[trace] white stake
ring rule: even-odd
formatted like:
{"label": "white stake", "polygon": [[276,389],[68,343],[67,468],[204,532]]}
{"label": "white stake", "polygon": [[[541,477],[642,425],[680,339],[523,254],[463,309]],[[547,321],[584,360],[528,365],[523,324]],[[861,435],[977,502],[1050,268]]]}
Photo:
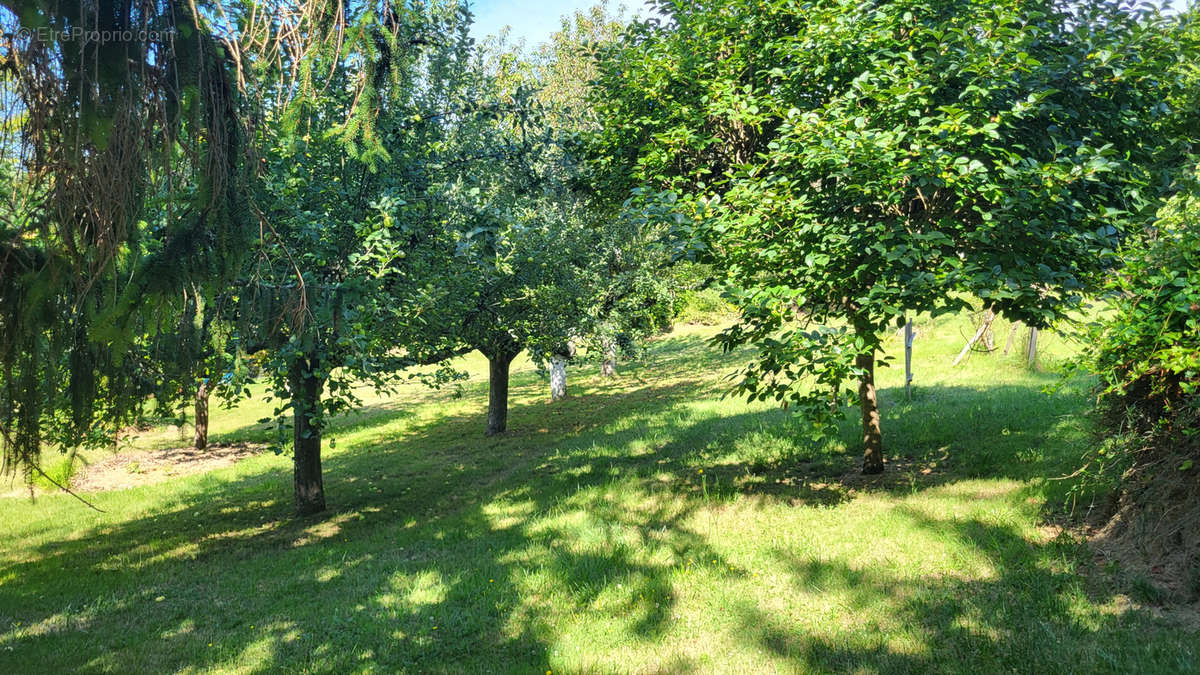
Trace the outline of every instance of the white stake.
{"label": "white stake", "polygon": [[905,389],[906,393],[906,400],[911,400],[911,383],[913,379],[912,366],[912,348],[914,336],[912,319],[906,317],[905,332],[905,357],[906,379]]}

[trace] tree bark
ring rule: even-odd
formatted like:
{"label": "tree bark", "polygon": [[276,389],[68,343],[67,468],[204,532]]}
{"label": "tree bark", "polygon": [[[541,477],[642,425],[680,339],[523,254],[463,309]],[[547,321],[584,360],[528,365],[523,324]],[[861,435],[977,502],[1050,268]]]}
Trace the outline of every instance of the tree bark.
{"label": "tree bark", "polygon": [[500,353],[488,355],[489,363],[489,402],[486,435],[490,436],[506,431],[507,425],[509,378],[510,364],[517,354]]}
{"label": "tree bark", "polygon": [[207,446],[209,419],[209,399],[210,393],[207,377],[200,382],[195,394],[194,409],[194,424],[195,428],[194,441],[194,448],[198,450],[204,450]]}
{"label": "tree bark", "polygon": [[601,373],[603,377],[610,378],[616,376],[616,341],[608,337],[602,338],[602,346],[604,353],[604,359],[602,363]]}
{"label": "tree bark", "polygon": [[[862,371],[859,384],[859,397],[862,416],[862,426],[864,451],[863,474],[881,474],[884,469],[882,436],[876,388],[874,379],[875,357],[873,348],[868,353],[860,354],[856,357],[856,367]],[[855,322],[855,331],[870,345],[873,338],[870,326],[864,323]]]}
{"label": "tree bark", "polygon": [[323,383],[316,371],[320,363],[315,355],[299,357],[292,361],[289,372],[294,418],[294,494],[296,509],[302,515],[318,513],[326,509],[321,463],[321,429],[319,424],[314,424],[312,418],[319,404]]}
{"label": "tree bark", "polygon": [[550,360],[550,383],[551,401],[558,401],[566,397],[566,367],[567,359],[562,355],[554,354]]}

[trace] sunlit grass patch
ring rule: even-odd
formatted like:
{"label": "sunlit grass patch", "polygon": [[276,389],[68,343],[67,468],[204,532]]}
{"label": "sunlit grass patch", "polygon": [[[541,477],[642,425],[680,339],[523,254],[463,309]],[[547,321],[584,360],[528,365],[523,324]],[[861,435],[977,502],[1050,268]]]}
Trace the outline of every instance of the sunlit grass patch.
{"label": "sunlit grass patch", "polygon": [[[319,521],[293,517],[289,457],[266,452],[207,473],[87,496],[106,512],[92,512],[65,495],[6,499],[0,533],[0,673],[51,670],[131,671],[646,672],[999,672],[1183,672],[1197,668],[1197,635],[1083,579],[1091,558],[1075,541],[1046,526],[1045,514],[1061,508],[1063,495],[1041,477],[1069,474],[1089,439],[1079,416],[1087,404],[1082,384],[1043,395],[1054,375],[1026,370],[1019,358],[974,354],[960,368],[949,368],[967,322],[951,318],[920,325],[913,399],[904,401],[902,369],[884,369],[880,376],[889,471],[864,479],[856,471],[857,422],[851,414],[833,443],[814,443],[799,420],[770,405],[723,398],[724,378],[744,354],[723,357],[703,344],[715,329],[690,326],[655,343],[641,363],[623,363],[617,381],[600,379],[594,364],[570,368],[570,398],[551,406],[543,381],[524,360],[514,372],[510,432],[484,439],[485,365],[476,354],[461,363],[472,375],[461,398],[406,384],[391,401],[367,397],[368,414],[334,422],[338,446],[326,452],[326,484],[332,511]],[[255,436],[253,404],[233,411],[214,410],[213,429],[231,441]],[[1061,341],[1046,337],[1047,362],[1070,351]]]}

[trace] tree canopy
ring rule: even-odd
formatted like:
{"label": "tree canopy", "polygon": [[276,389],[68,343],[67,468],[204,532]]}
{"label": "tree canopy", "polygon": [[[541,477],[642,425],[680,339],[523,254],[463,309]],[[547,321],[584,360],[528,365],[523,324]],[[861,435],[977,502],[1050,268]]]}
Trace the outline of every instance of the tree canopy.
{"label": "tree canopy", "polygon": [[[237,270],[250,230],[250,208],[246,198],[248,145],[241,120],[234,73],[227,52],[186,3],[97,1],[4,3],[5,38],[0,50],[5,121],[0,151],[7,175],[5,217],[0,229],[0,360],[6,402],[0,413],[0,444],[5,468],[32,478],[43,444],[68,447],[105,441],[142,406],[152,391],[162,400],[172,394],[144,375],[141,359],[125,357],[136,343],[144,344],[143,355],[155,353],[149,337],[170,332],[183,305],[179,293],[207,287]],[[129,40],[82,39],[91,32],[129,32]]]}
{"label": "tree canopy", "polygon": [[[254,352],[279,406],[268,419],[295,451],[298,508],[324,509],[320,472],[321,432],[329,416],[356,408],[355,382],[385,387],[405,369],[478,348],[492,363],[488,434],[506,430],[508,364],[522,351],[561,367],[577,343],[606,362],[669,324],[680,259],[703,263],[729,291],[741,317],[715,340],[722,348],[757,347],[734,390],[803,411],[818,435],[829,433],[857,383],[867,473],[883,470],[883,445],[874,375],[885,332],[913,313],[958,311],[977,298],[991,311],[1040,327],[1073,310],[1118,264],[1121,247],[1143,235],[1196,142],[1195,31],[1187,21],[1127,2],[893,0],[881,3],[732,0],[657,3],[654,18],[624,22],[603,6],[573,16],[535,53],[469,37],[470,10],[455,0],[405,3],[308,0],[265,8],[252,0],[38,2],[0,4],[11,29],[0,46],[0,95],[6,102],[0,154],[6,201],[0,207],[0,444],[6,469],[33,477],[41,447],[109,443],[150,404],[165,410],[209,389],[197,383],[219,375],[234,397],[245,394],[243,359]],[[86,31],[129,32],[137,39],[79,40]]]}
{"label": "tree canopy", "polygon": [[881,471],[884,461],[872,378],[884,328],[903,322],[904,313],[961,309],[970,293],[1006,315],[1041,326],[1061,316],[1106,269],[1121,238],[1138,228],[1171,184],[1169,170],[1190,147],[1166,135],[1148,141],[1145,130],[1176,123],[1180,112],[1163,102],[1182,91],[1170,68],[1181,57],[1168,20],[1155,12],[1111,4],[952,2],[826,3],[799,11],[789,2],[735,1],[663,6],[672,21],[637,24],[610,60],[597,101],[608,121],[597,138],[602,169],[615,185],[634,180],[681,192],[695,223],[689,249],[722,269],[735,288],[743,319],[717,340],[726,348],[754,343],[761,353],[744,371],[738,390],[798,407],[819,424],[828,422],[844,381],[858,379],[867,472]]}

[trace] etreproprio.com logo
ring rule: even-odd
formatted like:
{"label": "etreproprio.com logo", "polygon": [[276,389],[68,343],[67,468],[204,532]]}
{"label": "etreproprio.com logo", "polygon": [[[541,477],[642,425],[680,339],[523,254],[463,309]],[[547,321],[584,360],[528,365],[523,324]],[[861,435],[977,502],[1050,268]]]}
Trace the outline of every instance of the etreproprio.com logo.
{"label": "etreproprio.com logo", "polygon": [[65,30],[48,27],[39,27],[35,28],[23,27],[8,36],[21,40],[35,40],[41,42],[77,42],[83,44],[103,44],[119,42],[172,42],[176,33],[175,27],[157,30],[95,30],[77,26]]}

